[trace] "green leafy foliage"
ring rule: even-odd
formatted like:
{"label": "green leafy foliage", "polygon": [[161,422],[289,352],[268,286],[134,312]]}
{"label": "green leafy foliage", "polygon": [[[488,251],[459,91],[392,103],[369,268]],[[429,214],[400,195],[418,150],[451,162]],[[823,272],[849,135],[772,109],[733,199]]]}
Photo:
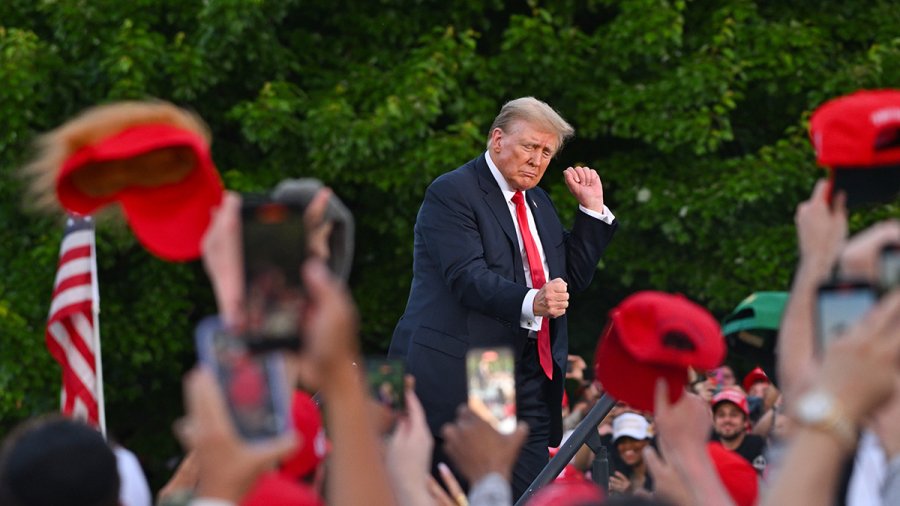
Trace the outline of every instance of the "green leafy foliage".
{"label": "green leafy foliage", "polygon": [[[437,176],[482,153],[489,124],[503,102],[522,95],[537,95],[558,109],[577,128],[577,136],[553,163],[543,183],[567,221],[576,207],[560,177],[561,169],[576,162],[599,169],[609,204],[622,224],[589,292],[576,298],[572,311],[572,348],[591,355],[605,313],[627,295],[642,288],[681,292],[722,316],[751,291],[787,288],[796,257],[792,217],[796,205],[824,173],[816,167],[805,133],[809,112],[829,98],[861,88],[898,86],[900,79],[900,13],[891,2],[757,2],[749,0],[573,0],[508,4],[497,0],[434,2],[423,0],[204,1],[152,0],[6,0],[0,4],[0,319],[0,419],[4,430],[27,416],[56,408],[60,372],[46,351],[43,334],[61,232],[60,219],[24,213],[17,169],[28,157],[33,138],[90,105],[126,98],[161,97],[197,111],[212,128],[214,158],[230,190],[260,191],[287,177],[316,177],[331,185],[357,216],[357,249],[351,285],[362,314],[364,351],[384,352],[407,297],[411,271],[412,229],[425,188]],[[109,424],[113,432],[141,454],[155,486],[167,477],[164,460],[178,451],[168,427],[180,411],[180,375],[193,363],[192,326],[215,308],[200,264],[166,264],[145,253],[116,217],[99,223],[99,263],[102,304],[101,327]],[[853,230],[897,212],[896,204],[853,214]]]}

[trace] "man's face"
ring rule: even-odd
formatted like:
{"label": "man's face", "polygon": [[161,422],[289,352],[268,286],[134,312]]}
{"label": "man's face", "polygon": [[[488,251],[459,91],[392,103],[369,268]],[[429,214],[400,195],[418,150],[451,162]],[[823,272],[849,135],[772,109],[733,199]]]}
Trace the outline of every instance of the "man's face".
{"label": "man's face", "polygon": [[758,397],[762,398],[765,397],[769,384],[762,381],[760,381],[753,384],[748,392],[748,397]]}
{"label": "man's face", "polygon": [[746,420],[744,412],[734,403],[725,401],[720,403],[715,407],[713,415],[714,429],[718,436],[725,440],[733,440],[744,434],[745,424]]}
{"label": "man's face", "polygon": [[497,128],[492,132],[491,139],[490,154],[494,162],[505,179],[513,190],[522,191],[528,190],[537,186],[557,149],[558,138],[556,134],[538,129],[530,123],[523,121],[516,121],[505,131]]}

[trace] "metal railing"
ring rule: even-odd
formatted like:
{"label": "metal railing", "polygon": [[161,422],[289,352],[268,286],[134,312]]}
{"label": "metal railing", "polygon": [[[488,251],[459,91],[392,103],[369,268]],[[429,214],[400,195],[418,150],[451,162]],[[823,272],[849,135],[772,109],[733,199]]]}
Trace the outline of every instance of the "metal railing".
{"label": "metal railing", "polygon": [[597,428],[602,421],[615,405],[616,401],[604,392],[595,404],[562,445],[554,456],[534,480],[514,506],[523,506],[532,495],[544,486],[556,478],[584,444],[588,445],[594,453],[595,457],[592,466],[592,480],[608,493],[609,466],[606,446],[602,445]]}

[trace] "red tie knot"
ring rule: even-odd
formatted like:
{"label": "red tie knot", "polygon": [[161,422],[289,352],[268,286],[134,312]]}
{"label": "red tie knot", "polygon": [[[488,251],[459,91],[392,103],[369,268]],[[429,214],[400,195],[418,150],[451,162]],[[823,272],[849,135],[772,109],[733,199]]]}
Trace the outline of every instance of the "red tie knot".
{"label": "red tie knot", "polygon": [[512,201],[515,205],[519,206],[524,204],[524,200],[523,193],[520,191],[516,191],[512,197]]}

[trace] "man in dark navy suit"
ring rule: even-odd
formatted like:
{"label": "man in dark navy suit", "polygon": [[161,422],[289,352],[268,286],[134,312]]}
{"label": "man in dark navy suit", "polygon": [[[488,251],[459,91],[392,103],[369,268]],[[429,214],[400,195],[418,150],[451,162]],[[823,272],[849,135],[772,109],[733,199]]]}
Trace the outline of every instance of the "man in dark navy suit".
{"label": "man in dark navy suit", "polygon": [[439,450],[441,425],[453,420],[459,405],[467,402],[465,355],[470,348],[505,346],[513,348],[516,362],[516,398],[518,418],[529,425],[530,433],[511,478],[515,497],[519,497],[548,461],[548,446],[557,446],[561,438],[561,402],[568,350],[566,316],[570,292],[584,290],[589,284],[597,265],[616,228],[615,218],[604,204],[602,182],[595,171],[586,167],[568,167],[564,172],[565,183],[580,205],[571,233],[564,230],[547,192],[537,187],[551,160],[575,130],[547,104],[529,96],[505,103],[491,127],[486,152],[462,166],[437,178],[428,188],[415,225],[413,279],[407,307],[394,332],[389,355],[405,358],[408,372],[416,377],[416,391],[424,406]]}

